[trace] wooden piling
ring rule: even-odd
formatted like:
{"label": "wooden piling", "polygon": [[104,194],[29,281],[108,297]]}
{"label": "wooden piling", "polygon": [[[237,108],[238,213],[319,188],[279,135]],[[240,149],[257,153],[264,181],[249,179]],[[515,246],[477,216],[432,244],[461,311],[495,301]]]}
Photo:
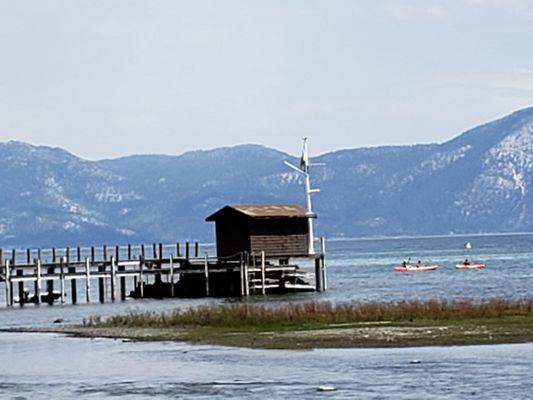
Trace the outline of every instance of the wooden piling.
{"label": "wooden piling", "polygon": [[248,265],[245,259],[244,266],[244,286],[245,296],[249,296],[250,292],[249,280]]}
{"label": "wooden piling", "polygon": [[141,256],[141,258],[139,262],[139,288],[140,298],[143,298],[144,296],[144,284],[143,271],[144,261],[144,257]]}
{"label": "wooden piling", "polygon": [[[181,255],[180,247],[180,243],[178,241],[176,244],[176,256],[179,258]],[[0,254],[1,256],[1,252]]]}
{"label": "wooden piling", "polygon": [[[71,300],[72,304],[77,304],[77,282],[76,278],[72,278],[71,280],[70,278],[71,284]],[[71,274],[75,274],[76,272],[76,267],[74,266],[70,266],[69,262],[67,257],[68,273]]]}
{"label": "wooden piling", "polygon": [[8,307],[13,305],[12,299],[11,284],[11,276],[10,278],[11,272],[11,262],[8,258],[5,261],[5,290],[6,306]]}
{"label": "wooden piling", "polygon": [[111,256],[111,300],[114,301],[116,300],[116,260],[114,256]]}
{"label": "wooden piling", "polygon": [[56,249],[54,248],[52,248],[52,262],[55,263],[56,261]]}
{"label": "wooden piling", "polygon": [[36,271],[35,291],[34,296],[35,294],[35,300],[36,304],[40,304],[41,302],[41,283],[42,285],[41,278],[41,262],[40,258],[35,259]]}
{"label": "wooden piling", "polygon": [[[99,301],[102,303],[106,302],[105,301],[106,283],[104,277],[100,277],[98,281],[99,285]],[[103,260],[102,264],[98,267],[99,272],[105,275],[107,256],[107,245],[103,245],[102,250],[102,256]]]}
{"label": "wooden piling", "polygon": [[153,259],[157,259],[157,255],[156,244],[154,243],[153,242],[152,247]]}
{"label": "wooden piling", "polygon": [[244,258],[242,253],[241,252],[240,259],[239,269],[240,275],[240,292],[242,298],[245,294],[244,279]]}
{"label": "wooden piling", "polygon": [[315,288],[317,292],[319,292],[323,291],[323,284],[322,279],[323,275],[322,274],[321,261],[320,256],[316,256],[318,257],[315,257]]}
{"label": "wooden piling", "polygon": [[81,249],[78,245],[77,250],[77,262],[81,262]]}
{"label": "wooden piling", "polygon": [[[48,304],[52,304],[54,300],[53,296],[54,288],[54,281],[53,279],[49,279],[47,280],[46,281],[46,290],[48,297]],[[51,275],[55,274],[55,267],[52,266],[47,268],[47,275]]]}
{"label": "wooden piling", "polygon": [[16,249],[12,249],[12,255],[11,264],[13,268],[16,264]]}
{"label": "wooden piling", "polygon": [[26,259],[27,263],[25,264],[30,265],[31,261],[31,250],[28,248],[27,247],[26,254]]}
{"label": "wooden piling", "polygon": [[[18,291],[19,305],[22,307],[24,305],[25,301],[24,285],[24,281],[20,280],[18,283]],[[18,277],[22,277],[24,273],[25,272],[21,269],[17,269],[16,272],[16,276]]]}
{"label": "wooden piling", "polygon": [[128,260],[132,260],[132,249],[131,244],[128,244],[127,247],[127,254]]}
{"label": "wooden piling", "polygon": [[159,259],[162,260],[163,258],[163,244],[161,243],[159,243]]}
{"label": "wooden piling", "polygon": [[204,261],[204,268],[205,288],[205,294],[207,298],[209,295],[209,267],[208,254],[206,251]]}
{"label": "wooden piling", "polygon": [[70,264],[70,248],[68,247],[66,247],[65,252],[66,262],[65,260],[66,265]]}
{"label": "wooden piling", "polygon": [[190,256],[190,245],[188,241],[185,244],[185,259],[188,260],[189,260]]}
{"label": "wooden piling", "polygon": [[170,280],[171,288],[170,286],[171,297],[173,298],[175,294],[174,283],[174,273],[173,256],[174,255],[170,254],[169,264],[170,272]]}
{"label": "wooden piling", "polygon": [[86,288],[86,302],[89,303],[90,303],[90,261],[89,257],[86,257],[85,260],[85,268]]}
{"label": "wooden piling", "polygon": [[66,257],[61,257],[60,262],[60,297],[62,305],[65,301],[65,281],[64,268],[64,264],[66,260]]}
{"label": "wooden piling", "polygon": [[261,251],[261,289],[262,295],[265,295],[266,293],[266,271],[265,252],[263,251]]}
{"label": "wooden piling", "polygon": [[199,243],[197,242],[195,242],[195,258],[198,258],[199,256]]}

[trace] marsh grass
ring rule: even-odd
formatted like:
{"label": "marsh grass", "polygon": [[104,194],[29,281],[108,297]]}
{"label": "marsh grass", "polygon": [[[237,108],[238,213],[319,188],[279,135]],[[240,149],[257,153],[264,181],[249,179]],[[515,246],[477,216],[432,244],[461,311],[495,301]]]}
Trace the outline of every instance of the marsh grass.
{"label": "marsh grass", "polygon": [[279,306],[266,306],[254,304],[240,304],[214,307],[206,306],[164,313],[148,312],[133,312],[104,319],[100,317],[91,317],[82,322],[85,327],[177,328],[200,327],[245,330],[294,329],[353,323],[388,321],[399,323],[423,320],[427,321],[452,323],[475,319],[491,321],[502,317],[533,317],[533,299],[508,300],[504,299],[493,299],[479,302],[468,300],[460,300],[452,301],[442,300],[350,303],[333,303],[324,301],[311,303],[287,304]]}

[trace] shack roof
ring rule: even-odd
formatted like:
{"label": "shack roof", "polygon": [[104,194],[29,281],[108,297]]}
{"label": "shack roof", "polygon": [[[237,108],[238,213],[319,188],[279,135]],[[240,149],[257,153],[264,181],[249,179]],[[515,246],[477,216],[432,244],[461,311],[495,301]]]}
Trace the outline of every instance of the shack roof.
{"label": "shack roof", "polygon": [[208,221],[215,221],[223,213],[225,213],[231,210],[241,213],[252,218],[308,218],[307,210],[298,205],[292,204],[268,204],[264,205],[227,205],[205,219]]}

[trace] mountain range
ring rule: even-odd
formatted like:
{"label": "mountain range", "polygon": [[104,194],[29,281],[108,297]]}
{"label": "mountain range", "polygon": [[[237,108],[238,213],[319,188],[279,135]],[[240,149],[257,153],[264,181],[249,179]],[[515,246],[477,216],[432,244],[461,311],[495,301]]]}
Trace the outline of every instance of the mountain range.
{"label": "mountain range", "polygon": [[[283,164],[284,159],[297,164],[297,157],[259,145],[247,145],[189,152],[178,156],[158,155],[136,155],[110,160],[86,161],[62,149],[11,141],[0,145],[0,246],[68,246],[107,243],[172,242],[183,240],[213,241],[213,227],[203,218],[227,204],[274,203],[304,203],[302,178]],[[313,162],[326,164],[312,170],[312,185],[322,190],[314,198],[318,234],[332,237],[385,236],[533,231],[533,198],[531,193],[533,164],[533,107],[515,112],[503,118],[472,129],[442,144],[395,146],[338,150],[313,158]]]}

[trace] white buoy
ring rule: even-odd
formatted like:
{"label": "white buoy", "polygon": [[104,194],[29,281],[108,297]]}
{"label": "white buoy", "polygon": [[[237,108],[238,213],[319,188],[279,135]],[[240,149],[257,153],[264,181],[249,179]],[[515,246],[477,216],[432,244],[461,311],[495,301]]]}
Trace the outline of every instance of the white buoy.
{"label": "white buoy", "polygon": [[465,248],[468,249],[472,249],[472,245],[471,242],[466,242],[465,244]]}
{"label": "white buoy", "polygon": [[317,389],[317,391],[322,392],[330,392],[338,390],[333,386],[319,386]]}

